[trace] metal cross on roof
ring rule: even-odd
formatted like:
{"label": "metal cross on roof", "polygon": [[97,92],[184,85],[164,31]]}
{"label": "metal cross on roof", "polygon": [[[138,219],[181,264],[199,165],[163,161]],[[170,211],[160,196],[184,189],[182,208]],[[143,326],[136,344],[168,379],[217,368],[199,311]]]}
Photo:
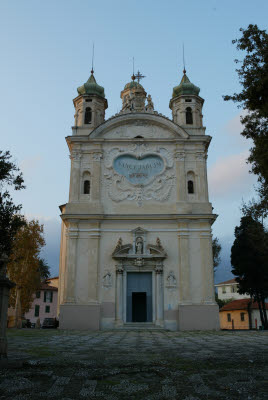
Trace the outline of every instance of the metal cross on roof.
{"label": "metal cross on roof", "polygon": [[147,76],[143,76],[140,72],[139,69],[136,75],[135,73],[135,78],[137,79],[138,83],[139,83],[141,79],[145,78]]}

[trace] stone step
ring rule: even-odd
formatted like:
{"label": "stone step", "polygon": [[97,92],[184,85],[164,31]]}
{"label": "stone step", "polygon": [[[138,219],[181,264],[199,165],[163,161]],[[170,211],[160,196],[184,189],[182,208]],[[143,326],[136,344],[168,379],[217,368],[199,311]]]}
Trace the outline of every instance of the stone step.
{"label": "stone step", "polygon": [[138,323],[133,322],[135,323],[126,323],[117,329],[124,330],[150,330],[163,331],[166,329],[164,328],[151,323]]}

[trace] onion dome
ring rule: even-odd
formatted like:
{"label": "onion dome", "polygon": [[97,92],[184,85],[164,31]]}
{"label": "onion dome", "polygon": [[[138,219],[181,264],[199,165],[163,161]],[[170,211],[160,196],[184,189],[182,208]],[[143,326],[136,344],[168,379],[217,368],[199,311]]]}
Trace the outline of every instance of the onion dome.
{"label": "onion dome", "polygon": [[91,74],[91,75],[88,80],[88,81],[81,86],[77,88],[77,91],[79,95],[85,95],[83,94],[92,95],[97,95],[101,97],[105,98],[104,88],[102,86],[98,85],[93,74],[94,71],[92,69]]}
{"label": "onion dome", "polygon": [[200,91],[200,88],[196,86],[192,83],[190,81],[186,74],[186,72],[184,69],[184,74],[181,81],[179,85],[173,88],[173,91],[172,98],[174,98],[181,95],[194,95],[198,96]]}

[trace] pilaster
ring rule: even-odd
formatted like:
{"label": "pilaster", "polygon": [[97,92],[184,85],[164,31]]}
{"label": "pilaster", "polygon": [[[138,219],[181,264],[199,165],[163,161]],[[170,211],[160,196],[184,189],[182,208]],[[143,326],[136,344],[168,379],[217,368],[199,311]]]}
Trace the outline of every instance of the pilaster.
{"label": "pilaster", "polygon": [[81,159],[82,155],[80,150],[72,150],[70,157],[71,161],[71,168],[70,185],[69,198],[69,202],[76,202],[79,200],[80,188],[80,173]]}
{"label": "pilaster", "polygon": [[92,181],[92,201],[99,202],[100,202],[100,197],[101,171],[101,161],[103,157],[103,154],[101,148],[100,148],[94,152],[92,156],[93,162]]}
{"label": "pilaster", "polygon": [[176,167],[177,185],[177,201],[185,201],[186,199],[186,183],[185,162],[185,152],[183,151],[176,151],[175,154]]}
{"label": "pilaster", "polygon": [[179,298],[181,304],[191,304],[190,283],[190,276],[189,253],[189,234],[187,230],[188,227],[186,223],[179,223],[178,243],[179,261],[179,294],[180,292]]}
{"label": "pilaster", "polygon": [[65,295],[64,302],[71,303],[75,303],[75,289],[76,267],[76,261],[77,243],[78,233],[76,224],[70,224],[66,233],[67,239],[66,265],[65,276]]}

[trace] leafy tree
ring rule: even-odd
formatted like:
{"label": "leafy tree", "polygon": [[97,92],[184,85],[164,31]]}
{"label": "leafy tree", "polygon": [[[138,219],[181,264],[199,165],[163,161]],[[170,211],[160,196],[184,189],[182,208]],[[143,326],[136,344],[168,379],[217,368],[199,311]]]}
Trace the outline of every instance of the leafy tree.
{"label": "leafy tree", "polygon": [[219,306],[219,308],[221,308],[225,305],[234,300],[233,298],[222,300],[223,299],[219,299],[218,294],[219,293],[215,293],[215,300]]}
{"label": "leafy tree", "polygon": [[[244,130],[240,133],[245,137],[252,140],[253,143],[248,160],[251,164],[251,171],[258,176],[259,186],[257,190],[259,197],[259,201],[252,204],[253,212],[259,216],[268,216],[268,111],[268,35],[265,30],[260,30],[257,25],[250,24],[246,30],[241,27],[242,37],[231,42],[236,45],[239,51],[246,52],[241,66],[237,71],[240,83],[242,86],[242,92],[231,95],[224,96],[224,100],[228,101],[231,100],[239,104],[246,111],[246,115],[240,118]],[[236,63],[242,63],[238,60],[235,60]]]}
{"label": "leafy tree", "polygon": [[[43,225],[40,225],[38,221],[34,220],[25,223],[17,232],[7,268],[8,275],[12,281],[16,283],[16,288],[11,289],[10,298],[10,306],[15,307],[17,314],[21,313],[17,310],[21,309],[22,314],[29,310],[32,300],[32,295],[39,288],[41,278],[44,278],[47,274],[47,266],[44,261],[39,259],[40,252],[45,243],[43,236]],[[20,315],[17,315],[18,323],[19,324]]]}
{"label": "leafy tree", "polygon": [[15,205],[13,202],[9,192],[6,187],[11,186],[15,190],[25,189],[23,177],[15,163],[11,161],[11,156],[9,151],[4,152],[0,150],[0,254],[4,253],[9,257],[12,246],[17,231],[21,228],[24,223],[24,219],[19,213],[21,209],[21,205]]}
{"label": "leafy tree", "polygon": [[213,261],[214,271],[218,266],[221,260],[220,255],[221,250],[222,248],[220,242],[219,244],[219,240],[216,236],[214,239],[213,237],[212,243]]}
{"label": "leafy tree", "polygon": [[41,258],[40,260],[39,258],[39,265],[38,269],[40,278],[40,281],[42,281],[49,278],[50,274],[49,268],[50,270],[50,268],[45,260]]}
{"label": "leafy tree", "polygon": [[239,284],[238,291],[241,295],[246,293],[258,303],[262,324],[266,329],[268,328],[267,317],[265,306],[265,299],[268,295],[268,234],[261,223],[255,220],[249,215],[241,217],[240,226],[235,228],[235,240],[231,249],[231,262],[233,267],[232,272],[236,277],[236,280]]}

